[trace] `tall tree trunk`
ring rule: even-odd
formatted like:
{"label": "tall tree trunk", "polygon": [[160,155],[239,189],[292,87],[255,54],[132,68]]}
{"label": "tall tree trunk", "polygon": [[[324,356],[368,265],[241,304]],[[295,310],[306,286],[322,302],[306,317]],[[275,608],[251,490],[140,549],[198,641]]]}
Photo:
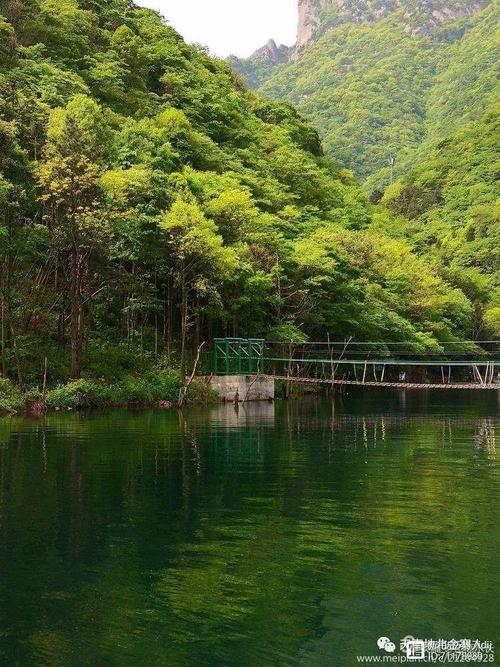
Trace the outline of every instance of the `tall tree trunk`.
{"label": "tall tree trunk", "polygon": [[200,344],[200,331],[201,323],[200,306],[199,295],[197,294],[196,299],[195,328],[194,337],[192,348],[193,350],[193,354],[195,354]]}
{"label": "tall tree trunk", "polygon": [[167,278],[167,322],[166,326],[167,338],[167,355],[170,360],[172,349],[173,325],[173,313],[172,290],[172,280],[169,275]]}
{"label": "tall tree trunk", "polygon": [[6,377],[5,345],[6,341],[5,332],[5,299],[2,293],[1,302],[1,310],[0,317],[1,315],[0,330],[1,359],[1,372],[2,376]]}
{"label": "tall tree trunk", "polygon": [[1,310],[1,336],[2,356],[1,360],[2,368],[2,375],[7,376],[6,350],[11,327],[11,289],[12,273],[14,269],[14,264],[11,251],[13,242],[13,228],[10,216],[6,216],[5,221],[7,228],[8,241],[1,269],[2,284],[1,285],[2,299]]}
{"label": "tall tree trunk", "polygon": [[158,358],[159,350],[159,342],[158,321],[158,315],[159,314],[155,313],[154,322],[154,350],[155,358]]}
{"label": "tall tree trunk", "polygon": [[81,290],[82,270],[81,264],[83,259],[76,246],[74,246],[71,255],[71,291],[70,322],[71,350],[71,374],[73,378],[78,379],[81,374],[83,339],[84,326],[83,317],[83,306]]}
{"label": "tall tree trunk", "polygon": [[13,348],[17,374],[18,385],[22,388],[23,382],[22,373],[20,360],[17,347],[16,336],[14,329],[11,321],[10,325],[12,345]]}
{"label": "tall tree trunk", "polygon": [[180,370],[182,381],[185,379],[186,355],[187,325],[187,288],[185,271],[183,271],[181,281],[181,345],[180,366]]}

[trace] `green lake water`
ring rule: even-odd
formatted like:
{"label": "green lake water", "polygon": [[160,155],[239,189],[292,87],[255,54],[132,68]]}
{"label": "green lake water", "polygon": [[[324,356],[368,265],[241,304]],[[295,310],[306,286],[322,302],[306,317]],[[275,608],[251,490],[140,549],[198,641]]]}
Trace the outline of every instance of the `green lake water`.
{"label": "green lake water", "polygon": [[401,637],[498,639],[499,489],[494,449],[500,430],[498,392],[366,392],[334,399],[226,407],[204,410],[57,414],[42,420],[0,419],[0,666],[199,666],[357,665],[356,655],[379,655],[376,639],[385,635],[398,645]]}

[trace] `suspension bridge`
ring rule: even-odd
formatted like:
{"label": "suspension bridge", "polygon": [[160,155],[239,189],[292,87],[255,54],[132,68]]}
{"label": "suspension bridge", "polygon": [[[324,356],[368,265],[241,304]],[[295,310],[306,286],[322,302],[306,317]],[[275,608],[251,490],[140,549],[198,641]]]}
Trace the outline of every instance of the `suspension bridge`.
{"label": "suspension bridge", "polygon": [[381,387],[411,389],[441,389],[452,390],[463,389],[500,390],[500,341],[453,341],[440,343],[438,347],[430,348],[419,342],[382,342],[328,341],[301,343],[268,341],[260,339],[219,338],[214,340],[211,350],[206,356],[202,366],[204,375],[215,378],[246,377],[248,386],[249,378],[276,380],[292,383],[339,386]]}

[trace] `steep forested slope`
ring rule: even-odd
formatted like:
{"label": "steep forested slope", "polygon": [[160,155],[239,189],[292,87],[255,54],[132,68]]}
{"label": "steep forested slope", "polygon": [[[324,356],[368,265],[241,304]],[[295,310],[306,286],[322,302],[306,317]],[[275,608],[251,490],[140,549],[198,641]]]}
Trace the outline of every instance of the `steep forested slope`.
{"label": "steep forested slope", "polygon": [[50,381],[85,374],[112,378],[178,352],[182,367],[188,351],[212,335],[332,336],[362,339],[409,340],[424,348],[471,335],[473,308],[469,300],[414,253],[405,239],[391,239],[383,230],[391,226],[390,214],[370,204],[350,175],[324,158],[317,135],[288,104],[266,101],[247,91],[227,65],[188,45],[152,11],[135,8],[125,0],[9,0],[3,3],[0,21],[0,249],[1,373],[27,385],[40,381],[47,356]]}
{"label": "steep forested slope", "polygon": [[[500,73],[499,60],[500,50],[499,7],[498,2],[493,2],[480,14],[476,16],[470,29],[465,30],[461,39],[454,40],[447,51],[445,60],[441,64],[428,96],[426,118],[426,137],[432,141],[440,140],[453,130],[470,121],[478,121],[485,110],[498,101],[500,92],[499,77]],[[461,33],[461,23],[453,28]]]}
{"label": "steep forested slope", "polygon": [[440,48],[423,48],[419,42],[405,33],[392,17],[375,25],[344,25],[327,33],[316,43],[306,49],[300,59],[281,68],[261,89],[266,96],[289,100],[296,104],[320,131],[327,153],[354,172],[362,180],[388,166],[391,156],[397,156],[399,162],[401,156],[419,145],[425,136],[426,92],[431,85],[440,56]]}
{"label": "steep forested slope", "polygon": [[477,119],[498,94],[498,2],[489,3],[482,11],[479,3],[451,2],[440,0],[430,3],[406,0],[390,3],[356,1],[348,3],[337,0],[300,0],[299,4],[310,3],[316,27],[306,44],[294,51],[285,64],[260,57],[246,61],[231,60],[231,64],[267,96],[292,101],[321,133],[327,153],[365,180],[367,191],[385,187],[391,179],[390,163],[394,158],[395,174],[405,173],[408,164],[414,160],[414,150],[424,142],[439,140],[461,123]]}
{"label": "steep forested slope", "polygon": [[[466,124],[432,147],[421,160],[414,165],[403,178],[387,189],[382,201],[394,212],[411,221],[407,229],[407,234],[416,249],[434,258],[444,276],[463,288],[484,313],[484,332],[498,340],[500,336],[500,219],[498,177],[500,170],[498,140],[500,136],[499,105],[493,107],[478,120]],[[478,333],[483,323],[480,317]]]}

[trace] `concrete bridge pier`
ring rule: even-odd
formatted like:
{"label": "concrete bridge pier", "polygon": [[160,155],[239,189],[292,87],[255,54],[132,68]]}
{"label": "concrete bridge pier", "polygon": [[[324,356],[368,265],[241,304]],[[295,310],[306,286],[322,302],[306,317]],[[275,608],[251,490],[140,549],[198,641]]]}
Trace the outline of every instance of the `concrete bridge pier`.
{"label": "concrete bridge pier", "polygon": [[226,376],[213,376],[210,380],[210,385],[217,393],[224,402],[270,401],[274,400],[275,394],[274,378],[265,376],[239,375],[228,375]]}

